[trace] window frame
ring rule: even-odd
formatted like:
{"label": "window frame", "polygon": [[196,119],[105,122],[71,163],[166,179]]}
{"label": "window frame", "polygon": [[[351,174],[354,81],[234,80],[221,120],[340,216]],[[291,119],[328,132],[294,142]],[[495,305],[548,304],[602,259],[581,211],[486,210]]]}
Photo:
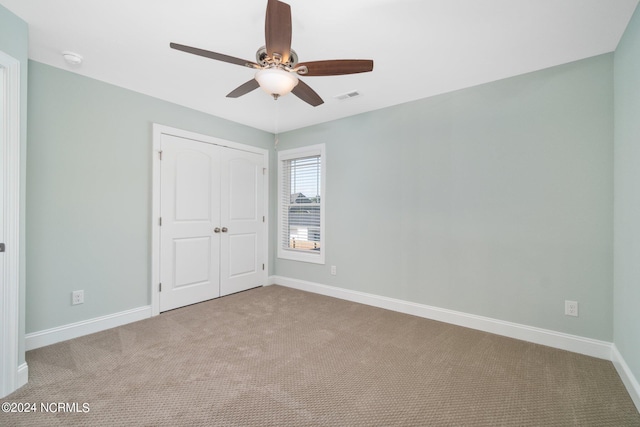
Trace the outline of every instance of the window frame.
{"label": "window frame", "polygon": [[[326,165],[325,144],[324,143],[303,147],[278,151],[278,176],[277,191],[278,202],[277,258],[282,259],[320,264],[325,264],[326,240],[325,219]],[[299,251],[292,249],[285,249],[283,238],[283,220],[285,207],[282,202],[283,200],[283,188],[285,171],[282,163],[289,160],[304,158],[314,156],[320,156],[320,252],[304,251]]]}

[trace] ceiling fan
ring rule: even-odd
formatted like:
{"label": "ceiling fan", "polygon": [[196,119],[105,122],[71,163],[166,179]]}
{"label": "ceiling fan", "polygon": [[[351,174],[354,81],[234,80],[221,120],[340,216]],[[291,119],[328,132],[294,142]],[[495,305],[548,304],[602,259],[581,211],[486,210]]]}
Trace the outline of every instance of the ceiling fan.
{"label": "ceiling fan", "polygon": [[250,92],[260,87],[276,99],[290,92],[314,107],[320,105],[324,102],[320,96],[304,82],[298,79],[298,75],[309,76],[333,76],[369,72],[373,70],[373,60],[344,59],[340,60],[324,60],[298,63],[298,57],[295,51],[291,49],[292,27],[290,6],[286,3],[276,0],[268,0],[266,12],[265,27],[265,45],[256,51],[256,62],[246,60],[206,50],[170,42],[171,48],[193,54],[233,64],[244,66],[258,70],[254,78],[236,88],[226,96],[230,98],[237,98]]}

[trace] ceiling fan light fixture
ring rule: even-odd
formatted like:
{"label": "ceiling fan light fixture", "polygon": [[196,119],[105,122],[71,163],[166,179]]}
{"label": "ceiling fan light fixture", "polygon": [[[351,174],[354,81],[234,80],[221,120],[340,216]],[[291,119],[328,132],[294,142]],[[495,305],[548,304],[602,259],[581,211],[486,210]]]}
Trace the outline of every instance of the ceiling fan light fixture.
{"label": "ceiling fan light fixture", "polygon": [[253,79],[249,80],[227,94],[227,98],[238,98],[260,87],[275,99],[290,92],[312,107],[316,107],[324,103],[321,97],[303,81],[298,80],[297,75],[314,76],[336,76],[369,72],[373,70],[373,60],[347,59],[311,61],[303,63],[298,63],[298,57],[291,47],[292,29],[291,8],[289,4],[279,0],[268,0],[265,21],[265,45],[257,50],[255,62],[207,50],[171,42],[170,48],[219,61],[251,68],[258,70]]}
{"label": "ceiling fan light fixture", "polygon": [[255,78],[263,90],[277,99],[279,97],[287,94],[292,91],[299,81],[296,75],[290,72],[277,68],[273,67],[260,70],[256,73]]}

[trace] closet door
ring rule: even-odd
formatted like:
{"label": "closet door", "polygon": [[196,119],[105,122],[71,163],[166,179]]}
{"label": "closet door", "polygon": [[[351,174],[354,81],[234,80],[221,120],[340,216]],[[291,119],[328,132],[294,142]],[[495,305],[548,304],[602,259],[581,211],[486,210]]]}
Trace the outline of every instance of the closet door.
{"label": "closet door", "polygon": [[231,149],[224,149],[221,158],[221,218],[222,230],[221,237],[220,292],[221,296],[263,285],[264,269],[264,214],[263,210],[264,200],[263,181],[265,177],[263,167],[263,156],[255,153]]}
{"label": "closet door", "polygon": [[160,163],[160,205],[159,252],[160,274],[159,311],[161,312],[264,285],[266,277],[264,266],[265,261],[264,184],[264,155],[189,138],[162,134],[159,147],[163,154]]}
{"label": "closet door", "polygon": [[160,274],[161,287],[160,298],[160,312],[220,296],[219,280],[220,244],[221,233],[216,233],[215,229],[220,227],[220,147],[214,145],[169,135],[162,135],[161,146],[163,156],[161,170]]}

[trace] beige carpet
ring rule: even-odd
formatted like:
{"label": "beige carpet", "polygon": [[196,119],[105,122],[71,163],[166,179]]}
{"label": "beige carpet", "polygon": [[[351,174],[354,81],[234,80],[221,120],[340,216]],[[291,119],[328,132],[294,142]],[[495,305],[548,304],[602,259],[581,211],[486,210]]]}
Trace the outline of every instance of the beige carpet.
{"label": "beige carpet", "polygon": [[[272,285],[176,310],[147,320],[27,352],[30,384],[1,401],[38,404],[38,413],[0,413],[0,425],[59,426],[164,426],[556,426],[640,426],[640,417],[615,370],[610,362],[429,320]],[[67,402],[74,413],[41,413],[41,403]]]}

